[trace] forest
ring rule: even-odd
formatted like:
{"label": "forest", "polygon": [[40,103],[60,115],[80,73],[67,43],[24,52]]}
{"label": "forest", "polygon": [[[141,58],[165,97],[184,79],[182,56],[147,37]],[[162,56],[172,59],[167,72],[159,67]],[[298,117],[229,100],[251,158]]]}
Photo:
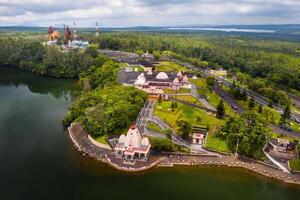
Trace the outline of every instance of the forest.
{"label": "forest", "polygon": [[287,91],[299,95],[300,91],[300,46],[298,42],[274,40],[265,40],[239,36],[207,35],[164,33],[111,32],[107,33],[102,33],[100,38],[96,38],[92,33],[85,32],[80,35],[81,39],[89,41],[92,45],[85,50],[79,49],[72,49],[64,52],[59,46],[55,47],[42,46],[42,42],[46,40],[46,35],[35,33],[26,33],[22,38],[19,34],[9,33],[0,33],[0,66],[11,66],[48,76],[60,78],[79,78],[79,74],[87,70],[92,66],[100,66],[106,61],[106,58],[98,54],[97,49],[108,49],[119,50],[142,53],[148,51],[158,57],[164,54],[193,64],[204,69],[208,67],[213,68],[224,68],[229,70],[232,77],[240,84],[269,98],[275,104],[281,104],[282,96],[286,96],[283,91]]}
{"label": "forest", "polygon": [[80,123],[88,133],[95,137],[106,135],[117,134],[124,129],[128,128],[135,120],[147,97],[147,94],[133,87],[126,87],[117,83],[116,76],[119,65],[111,61],[107,61],[101,66],[92,66],[91,68],[80,75],[80,83],[83,90],[82,94],[77,98],[69,109],[69,111],[63,122],[65,127],[69,126],[73,122],[80,122]]}
{"label": "forest", "polygon": [[246,79],[245,83],[248,83],[250,88],[254,89],[258,92],[263,93],[263,88],[274,88],[278,87],[286,89],[300,90],[300,47],[299,43],[295,42],[268,40],[264,40],[249,38],[238,37],[208,36],[204,37],[192,35],[171,34],[135,33],[108,33],[102,35],[100,43],[100,48],[117,50],[134,51],[141,50],[150,52],[157,51],[161,52],[166,51],[172,52],[173,57],[192,63],[199,67],[224,68],[229,70],[234,74],[238,73],[245,74]]}
{"label": "forest", "polygon": [[42,75],[54,77],[59,78],[78,78],[80,73],[88,69],[93,65],[100,66],[105,62],[105,58],[97,53],[97,46],[92,45],[85,50],[75,49],[67,51],[63,51],[58,47],[51,47],[42,45],[42,37],[34,37],[29,34],[25,37],[0,36],[0,66],[15,67],[19,68],[23,70],[34,72]]}

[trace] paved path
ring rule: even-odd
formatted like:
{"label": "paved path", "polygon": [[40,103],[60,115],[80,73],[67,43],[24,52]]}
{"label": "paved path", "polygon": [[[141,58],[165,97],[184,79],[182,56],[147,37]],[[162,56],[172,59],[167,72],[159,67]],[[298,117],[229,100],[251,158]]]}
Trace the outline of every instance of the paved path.
{"label": "paved path", "polygon": [[208,102],[204,96],[199,95],[197,88],[195,84],[191,83],[191,95],[202,103],[207,109],[212,110],[216,112],[217,111],[215,107]]}
{"label": "paved path", "polygon": [[162,159],[159,166],[166,166],[183,165],[192,166],[203,165],[222,166],[237,167],[247,169],[259,174],[286,182],[300,185],[300,174],[290,174],[286,173],[281,170],[266,163],[260,162],[244,157],[227,156],[225,155],[217,157],[215,156],[191,156],[185,155],[181,156],[180,154],[169,155],[168,158]]}
{"label": "paved path", "polygon": [[174,98],[175,97],[170,97],[170,100],[176,101],[183,104],[187,105],[191,107],[197,108],[205,111],[208,112],[216,113],[216,111],[214,110],[209,109],[206,107],[195,104],[188,102],[178,99]]}
{"label": "paved path", "polygon": [[123,159],[119,159],[115,157],[114,152],[100,147],[94,144],[88,139],[88,135],[82,128],[79,124],[72,124],[68,129],[69,134],[73,142],[79,150],[87,154],[91,157],[101,161],[110,165],[120,170],[127,171],[141,171],[153,167],[159,163],[160,157],[154,155],[149,158],[148,162],[139,162],[137,161],[134,165],[130,164],[126,164]]}
{"label": "paved path", "polygon": [[190,155],[182,155],[181,153],[177,153],[151,154],[151,155],[147,163],[141,162],[137,162],[133,165],[124,163],[123,159],[118,159],[114,156],[113,152],[106,149],[101,148],[95,145],[89,140],[86,132],[82,128],[79,124],[73,124],[68,128],[69,134],[73,142],[78,149],[84,153],[83,155],[87,154],[91,157],[101,161],[110,165],[120,170],[131,172],[146,170],[156,166],[158,163],[160,167],[161,166],[188,165],[186,166],[195,165],[193,166],[202,165],[224,166],[235,167],[241,167],[266,176],[275,178],[286,182],[300,185],[300,174],[289,174],[285,173],[277,168],[269,165],[265,163],[261,163],[247,158],[241,157],[237,158],[233,156],[225,156]]}
{"label": "paved path", "polygon": [[215,153],[211,152],[208,151],[191,144],[188,142],[184,140],[179,136],[176,133],[170,126],[159,118],[154,115],[153,116],[153,111],[155,102],[153,101],[147,101],[137,117],[136,124],[138,128],[141,133],[145,133],[146,135],[151,137],[166,138],[165,134],[158,133],[154,131],[150,130],[147,129],[147,122],[151,121],[152,122],[159,126],[162,130],[166,131],[167,130],[172,130],[172,134],[171,135],[173,143],[177,144],[177,145],[185,147],[191,149],[191,151],[201,153],[214,154],[215,156]]}
{"label": "paved path", "polygon": [[149,119],[152,114],[154,107],[154,102],[152,101],[147,101],[142,109],[139,114],[136,121],[137,128],[138,128],[140,132],[144,132],[147,126],[147,123]]}
{"label": "paved path", "polygon": [[[189,63],[183,62],[177,59],[171,59],[171,61],[184,66],[189,69],[191,69],[197,71],[201,73],[206,77],[211,76],[215,78],[217,80],[221,82],[225,85],[230,87],[231,85],[232,87],[233,83],[227,80],[222,77],[216,76],[212,74],[207,70],[202,69],[193,65]],[[256,103],[263,106],[267,106],[269,102],[268,98],[265,97],[255,92],[248,89],[246,89],[248,96],[253,96]],[[300,121],[300,114],[296,113],[292,111],[291,116],[291,118],[297,121]],[[275,106],[274,106],[278,111],[282,111],[282,108]],[[243,91],[244,89],[245,88],[239,87],[240,91]],[[294,95],[294,99],[295,101],[295,97]],[[299,97],[296,98],[298,98],[300,99]],[[167,58],[166,60],[168,60]]]}

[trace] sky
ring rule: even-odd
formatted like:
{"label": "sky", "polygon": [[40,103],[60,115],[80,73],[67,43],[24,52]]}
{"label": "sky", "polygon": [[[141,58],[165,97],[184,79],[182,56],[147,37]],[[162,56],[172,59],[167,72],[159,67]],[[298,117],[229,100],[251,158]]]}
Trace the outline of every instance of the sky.
{"label": "sky", "polygon": [[101,27],[120,27],[143,26],[178,26],[201,25],[217,25],[240,24],[300,24],[300,0],[0,0],[0,26],[13,26],[17,25],[28,26],[62,26],[62,24],[71,24],[75,21],[77,27],[94,27],[97,21]]}

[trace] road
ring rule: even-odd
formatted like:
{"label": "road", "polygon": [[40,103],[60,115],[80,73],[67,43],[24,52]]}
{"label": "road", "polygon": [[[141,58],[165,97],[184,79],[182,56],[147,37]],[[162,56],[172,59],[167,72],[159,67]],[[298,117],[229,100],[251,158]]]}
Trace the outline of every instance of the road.
{"label": "road", "polygon": [[220,87],[217,85],[215,85],[214,88],[215,93],[222,97],[223,100],[229,105],[239,114],[240,114],[244,111],[242,106],[235,101],[230,94],[225,91]]}
{"label": "road", "polygon": [[[105,50],[99,50],[99,53],[107,55],[110,57],[112,57],[121,62],[125,62],[129,61],[131,62],[135,60],[139,57],[138,55],[134,53],[117,51]],[[189,63],[183,62],[177,59],[168,59],[171,61],[186,67],[186,68],[200,72],[206,77],[208,76],[212,76],[218,81],[229,87],[233,85],[233,83],[221,77],[216,76],[212,74],[207,70],[204,70],[198,67],[196,67]],[[269,99],[255,92],[248,89],[246,89],[248,96],[253,96],[254,99],[256,103],[263,106],[267,106],[269,103]],[[292,112],[291,115],[291,119],[297,122],[298,124],[300,121],[300,114],[296,113],[297,112]],[[300,97],[290,94],[288,94],[289,96],[296,105],[300,105]],[[274,108],[280,113],[284,110],[280,107],[275,105]],[[245,89],[240,87],[238,88],[242,91]]]}
{"label": "road", "polygon": [[[221,82],[225,85],[229,87],[233,85],[231,82],[221,77],[215,76],[208,71],[209,70],[204,70],[200,68],[196,67],[189,63],[183,62],[179,60],[175,59],[171,59],[170,61],[174,62],[183,66],[189,69],[197,71],[203,74],[205,77],[212,76],[219,82]],[[248,96],[253,96],[254,99],[256,103],[263,106],[267,106],[269,103],[268,99],[257,93],[250,90],[246,89]],[[220,96],[224,95],[223,99],[239,113],[241,113],[242,109],[240,105],[235,102],[230,96],[231,95],[226,95],[226,92],[220,90]],[[106,51],[107,54],[120,55],[121,55],[122,59],[122,60],[131,59],[135,59],[136,55],[133,53],[124,52],[120,52]],[[289,132],[281,130],[279,127],[274,127],[275,125],[271,127],[276,133],[289,135],[295,137],[300,138],[300,134],[296,132]],[[297,122],[300,121],[300,115],[292,111],[291,115],[291,119],[293,119]],[[282,108],[278,107],[279,106],[274,106],[274,107],[278,112],[282,112]],[[243,88],[239,87],[240,91],[244,90]],[[99,53],[103,53],[103,50],[102,52]]]}
{"label": "road", "polygon": [[[202,73],[205,77],[212,76],[219,82],[222,82],[224,85],[229,87],[233,85],[233,83],[221,77],[216,76],[212,74],[207,70],[204,70],[200,68],[194,66],[189,63],[186,63],[176,59],[172,59],[171,61],[184,66],[189,69],[197,71]],[[257,104],[264,106],[268,106],[269,102],[268,98],[265,97],[255,92],[248,89],[246,89],[248,96],[253,96],[254,99]],[[291,119],[296,120],[294,121],[299,122],[300,120],[300,114],[298,114],[294,112],[292,112],[291,115]],[[274,106],[274,107],[278,112],[282,112],[284,110],[278,106]],[[294,101],[296,100],[300,101],[300,100],[299,96],[297,99],[294,95],[293,97]],[[240,91],[242,91],[245,89],[243,88],[239,87]],[[290,95],[289,95],[290,97],[292,96]]]}
{"label": "road", "polygon": [[207,109],[211,110],[216,111],[216,108],[207,101],[205,97],[200,95],[197,90],[197,88],[195,84],[191,83],[191,95],[195,98],[199,100]]}
{"label": "road", "polygon": [[[241,114],[244,110],[242,106],[235,102],[235,101],[231,95],[218,86],[216,85],[214,88],[215,92],[222,97],[224,101],[228,104],[239,114]],[[300,133],[293,131],[294,132],[290,132],[280,129],[281,128],[275,125],[271,124],[269,126],[273,131],[274,132],[281,135],[287,135],[292,137],[299,138],[300,140]]]}

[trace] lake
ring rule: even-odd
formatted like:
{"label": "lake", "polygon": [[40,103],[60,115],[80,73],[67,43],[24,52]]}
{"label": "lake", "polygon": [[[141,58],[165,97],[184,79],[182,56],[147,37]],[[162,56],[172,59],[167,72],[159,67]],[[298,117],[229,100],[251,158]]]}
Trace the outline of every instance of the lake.
{"label": "lake", "polygon": [[78,86],[75,81],[70,81],[41,77],[27,72],[23,72],[14,69],[0,68],[0,200],[10,200],[19,199],[23,200],[68,199],[74,200],[81,199],[106,199],[110,200],[119,199],[140,199],[144,200],[163,199],[183,200],[190,199],[214,199],[231,200],[235,199],[242,200],[258,199],[271,200],[293,200],[300,199],[300,187],[287,185],[241,169],[223,168],[193,167],[159,168],[147,172],[135,174],[128,174],[117,171],[99,162],[83,156],[75,149],[63,129],[61,122],[70,104]]}
{"label": "lake", "polygon": [[275,30],[257,29],[251,29],[233,28],[208,28],[190,27],[182,27],[184,28],[179,27],[175,27],[173,28],[168,28],[166,29],[173,30],[183,30],[200,31],[213,31],[230,32],[237,32],[254,33],[276,33],[276,31]]}

